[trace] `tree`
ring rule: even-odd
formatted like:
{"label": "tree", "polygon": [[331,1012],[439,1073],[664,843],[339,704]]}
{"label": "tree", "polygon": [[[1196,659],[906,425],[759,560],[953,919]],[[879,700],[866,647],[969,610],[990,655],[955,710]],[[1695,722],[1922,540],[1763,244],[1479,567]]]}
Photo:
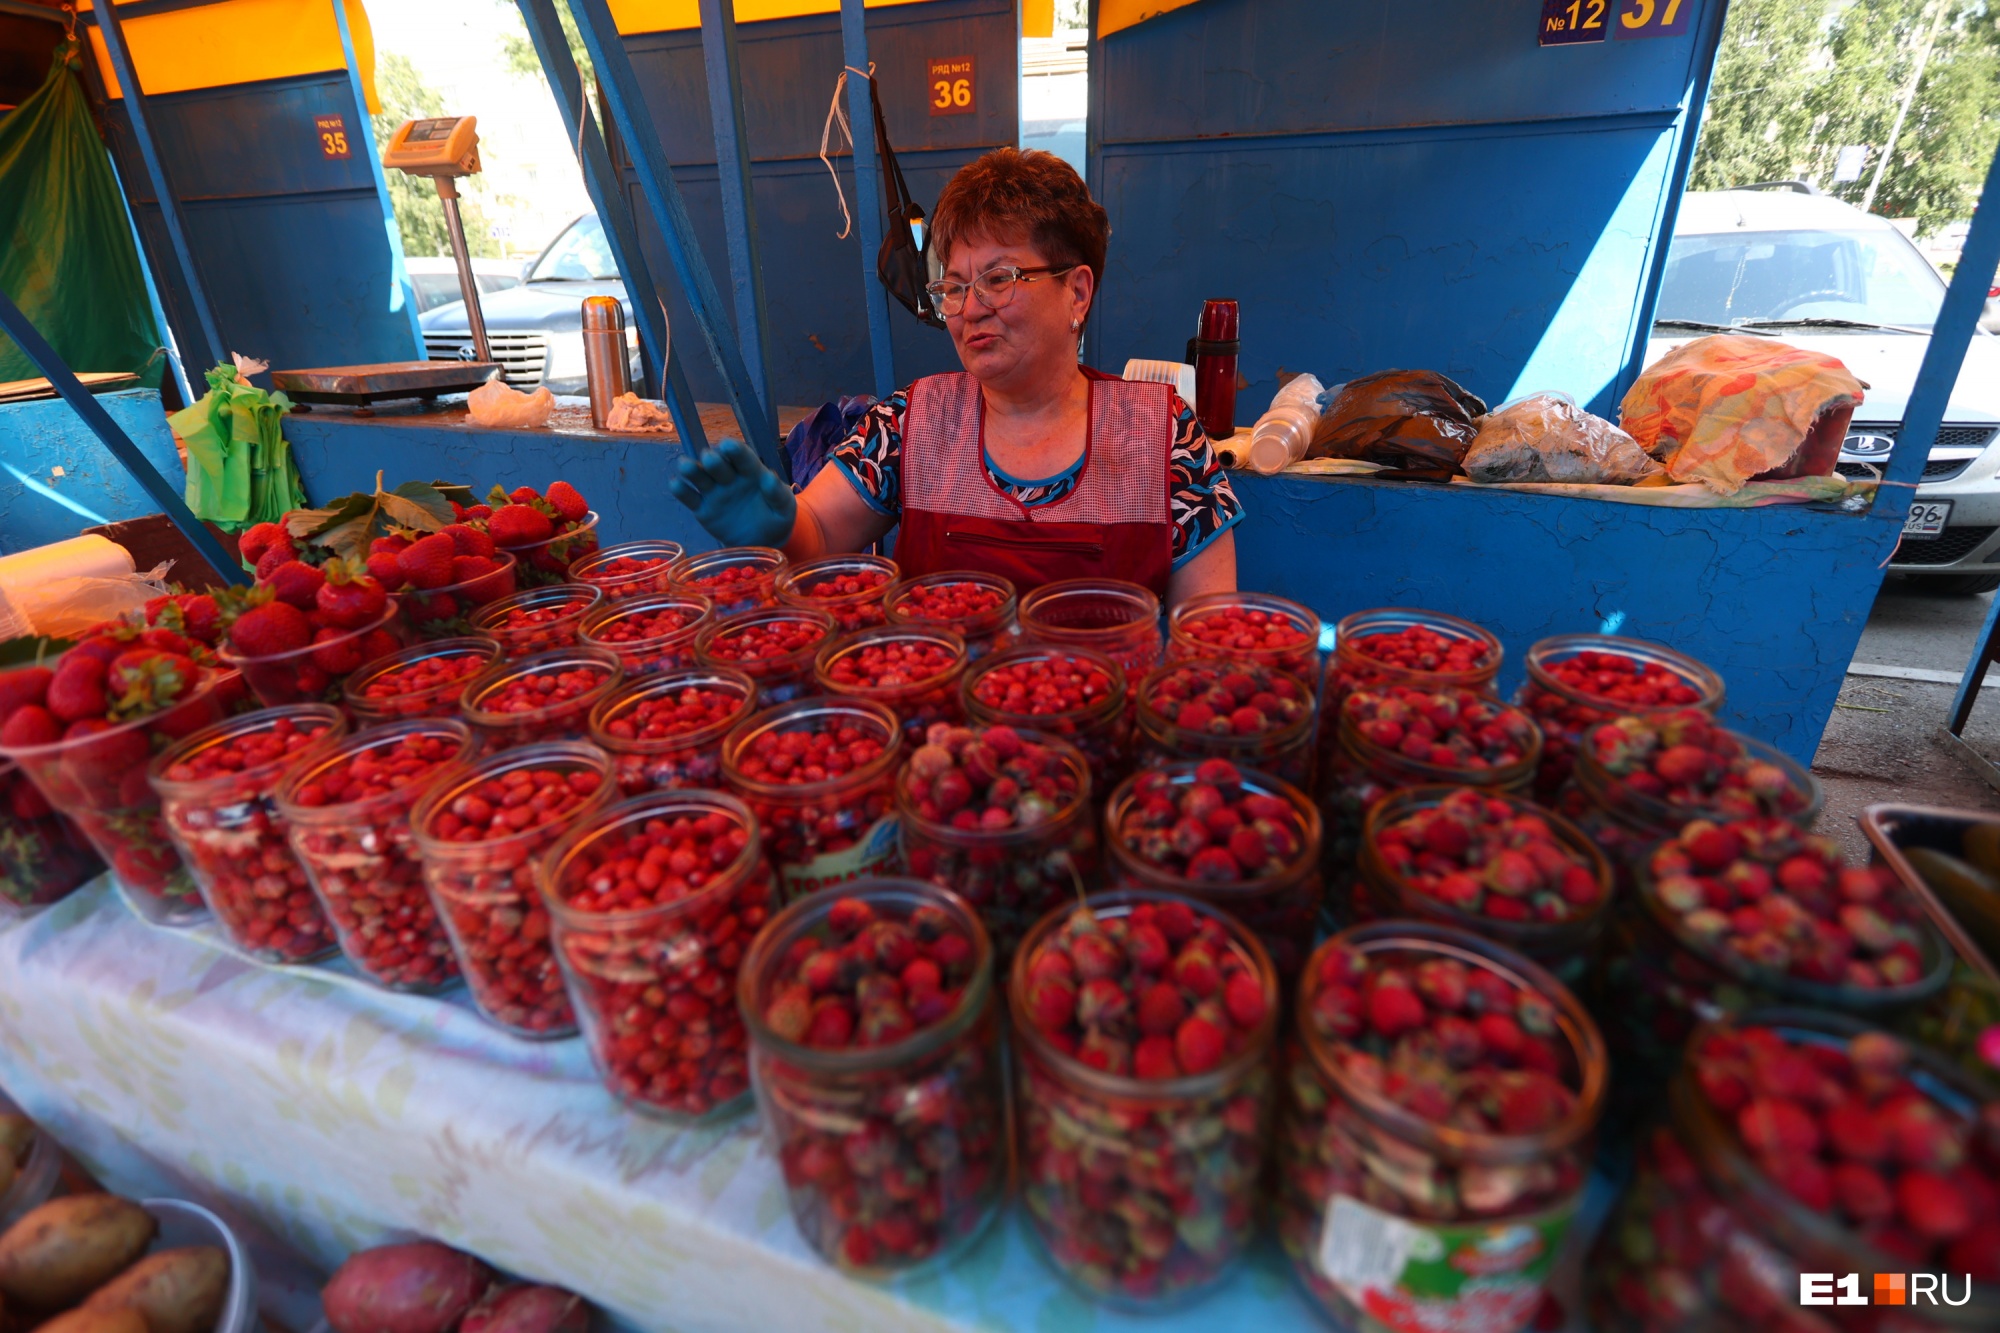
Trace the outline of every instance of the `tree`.
{"label": "tree", "polygon": [[1712,78],[1698,149],[1688,188],[1713,190],[1765,180],[1788,179],[1798,174],[1802,150],[1812,143],[1814,131],[1812,101],[1831,73],[1822,56],[1828,0],[1734,0]]}
{"label": "tree", "polygon": [[[546,79],[541,64],[514,0],[495,0],[515,19],[515,29],[502,36],[502,51],[507,67],[515,74],[534,79]],[[557,3],[555,8],[570,54],[578,68],[587,92],[594,95],[595,84],[594,69],[580,35],[576,21],[564,3]]]}
{"label": "tree", "polygon": [[[384,172],[405,255],[421,256],[450,254],[451,248],[441,200],[433,181],[392,169]],[[377,144],[385,147],[394,131],[408,119],[445,114],[442,96],[424,82],[414,63],[401,54],[383,53],[378,56],[376,79],[381,111],[370,119]],[[502,252],[497,242],[489,235],[486,220],[478,204],[462,196],[460,206],[469,254],[474,257],[499,257]]]}

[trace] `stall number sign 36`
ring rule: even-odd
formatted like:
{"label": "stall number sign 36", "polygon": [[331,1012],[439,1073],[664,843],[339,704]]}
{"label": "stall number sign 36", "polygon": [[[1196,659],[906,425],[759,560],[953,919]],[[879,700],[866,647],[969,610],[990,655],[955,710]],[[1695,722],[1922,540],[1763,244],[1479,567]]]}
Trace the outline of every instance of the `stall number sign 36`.
{"label": "stall number sign 36", "polygon": [[934,59],[928,61],[929,115],[934,116],[969,114],[975,110],[975,90],[974,61],[971,56]]}
{"label": "stall number sign 36", "polygon": [[347,131],[343,117],[339,115],[315,116],[315,126],[323,156],[328,159],[345,159],[351,155]]}
{"label": "stall number sign 36", "polygon": [[1690,15],[1699,0],[1543,0],[1539,30],[1539,44],[1545,46],[1601,42],[1609,38],[1647,38],[1677,36],[1687,32]]}

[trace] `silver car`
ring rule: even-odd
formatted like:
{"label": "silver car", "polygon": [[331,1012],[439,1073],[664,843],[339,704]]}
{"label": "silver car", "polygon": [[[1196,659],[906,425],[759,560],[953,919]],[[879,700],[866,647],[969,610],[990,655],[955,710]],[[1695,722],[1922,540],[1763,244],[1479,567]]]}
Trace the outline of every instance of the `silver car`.
{"label": "silver car", "polygon": [[[1887,462],[1945,290],[1945,282],[1902,233],[1885,220],[1801,187],[1690,193],[1683,200],[1669,254],[1648,360],[1705,333],[1720,330],[1770,334],[1788,343],[1835,356],[1869,387],[1850,428],[1838,467],[1847,476],[1871,476]],[[2000,589],[2000,339],[1981,329],[1972,339],[1889,570],[1943,591],[1970,594]]]}

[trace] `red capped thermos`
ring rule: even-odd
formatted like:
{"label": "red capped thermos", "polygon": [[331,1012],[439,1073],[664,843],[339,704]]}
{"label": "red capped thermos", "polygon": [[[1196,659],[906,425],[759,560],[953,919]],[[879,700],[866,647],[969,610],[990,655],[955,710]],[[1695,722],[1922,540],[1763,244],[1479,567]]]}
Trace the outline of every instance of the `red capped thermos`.
{"label": "red capped thermos", "polygon": [[1239,340],[1239,314],[1236,300],[1210,299],[1205,301],[1196,336],[1188,341],[1186,360],[1194,366],[1196,382],[1196,413],[1210,439],[1223,442],[1234,433],[1234,412],[1237,387]]}

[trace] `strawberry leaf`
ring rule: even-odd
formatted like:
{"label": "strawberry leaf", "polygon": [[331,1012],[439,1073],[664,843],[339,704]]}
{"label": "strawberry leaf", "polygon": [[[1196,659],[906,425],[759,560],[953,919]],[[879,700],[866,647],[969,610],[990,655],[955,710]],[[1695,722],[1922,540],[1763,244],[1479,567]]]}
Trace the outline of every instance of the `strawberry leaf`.
{"label": "strawberry leaf", "polygon": [[395,528],[436,533],[453,520],[450,504],[431,484],[407,481],[391,491],[384,491],[380,472],[374,493],[358,492],[342,498],[326,509],[297,511],[287,516],[287,526],[294,536],[353,562],[365,562],[370,543]]}
{"label": "strawberry leaf", "polygon": [[449,503],[454,502],[463,507],[470,507],[477,503],[474,490],[470,485],[433,479],[429,486]]}
{"label": "strawberry leaf", "polygon": [[496,483],[490,490],[486,498],[487,505],[496,510],[511,503],[509,493]]}

